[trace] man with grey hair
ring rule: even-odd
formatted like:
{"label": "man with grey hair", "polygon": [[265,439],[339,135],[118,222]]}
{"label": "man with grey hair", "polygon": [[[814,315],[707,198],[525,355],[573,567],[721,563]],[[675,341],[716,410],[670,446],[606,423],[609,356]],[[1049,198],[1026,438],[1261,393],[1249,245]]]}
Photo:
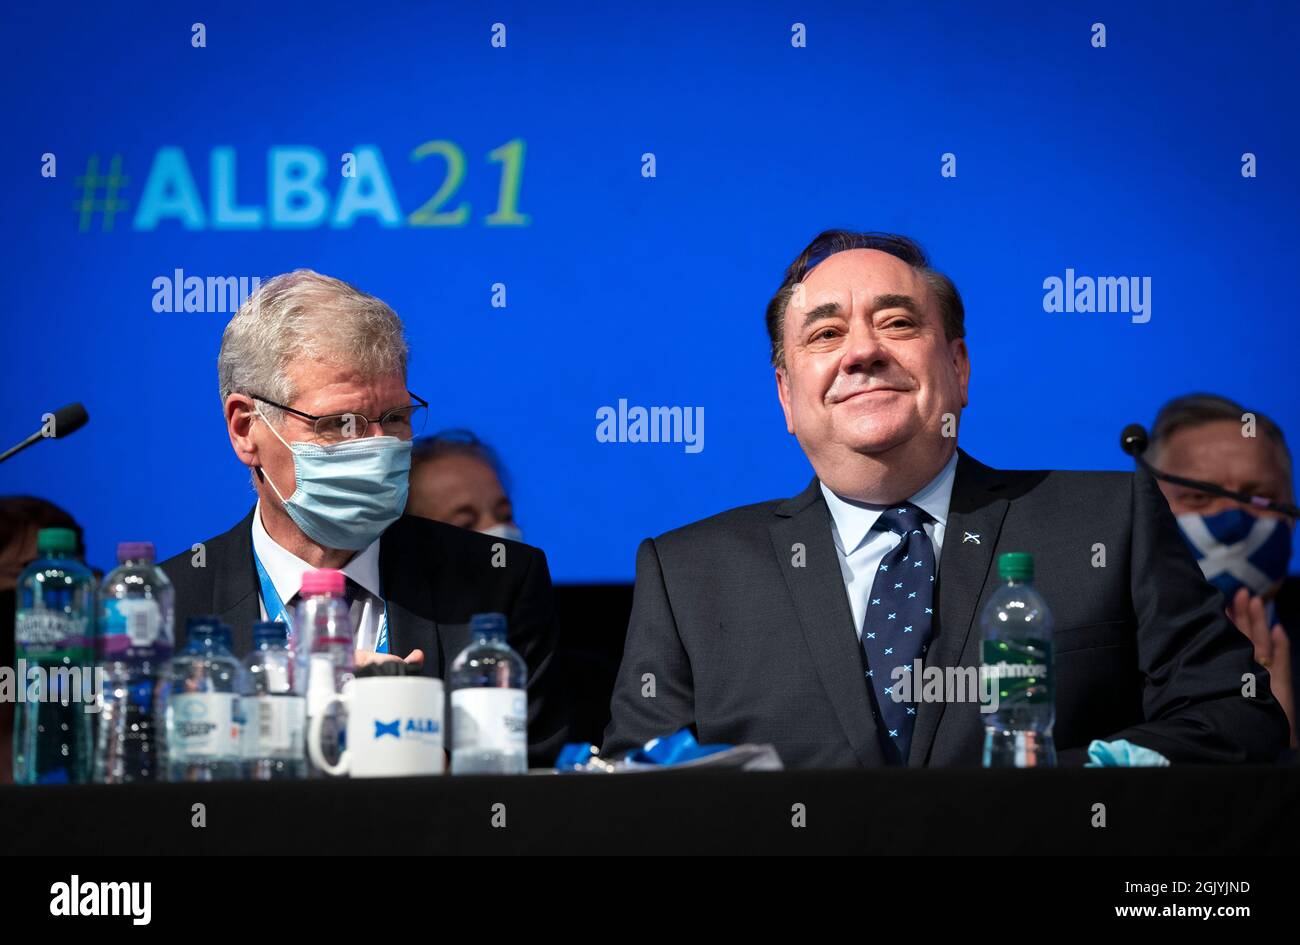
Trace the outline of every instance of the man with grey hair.
{"label": "man with grey hair", "polygon": [[257,503],[233,529],[163,563],[176,588],[177,646],[184,644],[184,617],[212,613],[231,626],[237,655],[249,650],[256,620],[289,620],[304,572],[325,567],[343,571],[358,643],[357,663],[402,660],[426,674],[445,679],[454,657],[470,642],[468,623],[474,613],[499,612],[507,616],[509,643],[527,662],[529,761],[534,767],[551,762],[563,742],[567,725],[552,665],[558,632],[547,562],[539,549],[403,514],[407,498],[412,439],[421,430],[428,403],[407,389],[407,348],[401,321],[387,304],[343,282],[305,269],[268,279],[239,309],[225,329],[218,361],[220,389],[229,440],[237,458],[248,467]]}

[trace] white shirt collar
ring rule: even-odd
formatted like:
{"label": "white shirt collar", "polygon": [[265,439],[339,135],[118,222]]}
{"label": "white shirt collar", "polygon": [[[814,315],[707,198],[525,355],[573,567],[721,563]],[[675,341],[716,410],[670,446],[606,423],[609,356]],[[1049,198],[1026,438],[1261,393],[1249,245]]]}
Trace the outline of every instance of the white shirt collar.
{"label": "white shirt collar", "polygon": [[[266,530],[261,520],[261,505],[259,499],[252,523],[252,536],[254,552],[261,562],[282,602],[286,603],[300,591],[303,573],[316,569],[275,542]],[[381,600],[378,562],[380,539],[376,540],[356,555],[340,570],[376,598]]]}
{"label": "white shirt collar", "polygon": [[[888,505],[872,505],[842,498],[836,494],[823,483],[818,483],[832,515],[836,537],[844,554],[850,554],[858,548],[870,533],[876,521]],[[935,478],[907,500],[919,507],[945,528],[955,476],[957,453],[954,449],[953,455]]]}

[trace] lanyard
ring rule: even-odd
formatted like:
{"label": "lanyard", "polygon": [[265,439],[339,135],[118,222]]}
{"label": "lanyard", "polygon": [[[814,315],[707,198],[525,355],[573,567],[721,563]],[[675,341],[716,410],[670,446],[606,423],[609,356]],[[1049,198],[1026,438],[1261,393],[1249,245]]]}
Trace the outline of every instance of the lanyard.
{"label": "lanyard", "polygon": [[[294,626],[290,613],[281,598],[256,552],[254,550],[254,560],[261,587],[261,597],[269,619],[280,621],[290,628]],[[383,615],[381,619],[374,651],[378,653],[388,653],[388,607],[385,599]]]}

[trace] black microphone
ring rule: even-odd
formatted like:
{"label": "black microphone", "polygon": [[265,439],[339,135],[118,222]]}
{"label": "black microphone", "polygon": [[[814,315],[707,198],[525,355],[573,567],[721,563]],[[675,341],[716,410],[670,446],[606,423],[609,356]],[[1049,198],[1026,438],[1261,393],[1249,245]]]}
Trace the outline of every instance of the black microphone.
{"label": "black microphone", "polygon": [[1145,453],[1149,443],[1148,435],[1144,427],[1140,424],[1134,423],[1125,427],[1121,434],[1121,447],[1123,451],[1138,459]]}
{"label": "black microphone", "polygon": [[1158,479],[1210,494],[1228,498],[1252,507],[1280,513],[1294,519],[1300,517],[1300,508],[1291,504],[1267,498],[1229,490],[1212,483],[1169,474],[1155,468],[1145,459],[1144,454],[1149,444],[1149,436],[1141,424],[1130,424],[1122,431],[1120,444],[1123,451],[1133,457],[1139,466]]}
{"label": "black microphone", "polygon": [[0,455],[0,463],[40,440],[65,437],[78,430],[88,422],[88,414],[83,404],[79,402],[66,405],[53,413],[48,424],[43,422],[40,429]]}

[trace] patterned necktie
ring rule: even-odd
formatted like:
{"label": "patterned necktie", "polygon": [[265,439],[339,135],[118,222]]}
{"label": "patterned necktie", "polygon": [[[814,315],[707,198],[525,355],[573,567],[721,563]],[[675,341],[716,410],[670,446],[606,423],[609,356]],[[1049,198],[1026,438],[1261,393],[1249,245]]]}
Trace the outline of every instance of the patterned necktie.
{"label": "patterned necktie", "polygon": [[[883,727],[883,746],[888,764],[906,764],[916,717],[916,704],[895,701],[893,673],[900,666],[913,673],[913,660],[923,659],[932,633],[935,568],[934,548],[923,526],[931,517],[909,502],[883,511],[873,527],[899,535],[902,541],[885,555],[877,570],[866,609],[861,639],[868,666],[866,675]],[[913,679],[914,697],[921,681]]]}

